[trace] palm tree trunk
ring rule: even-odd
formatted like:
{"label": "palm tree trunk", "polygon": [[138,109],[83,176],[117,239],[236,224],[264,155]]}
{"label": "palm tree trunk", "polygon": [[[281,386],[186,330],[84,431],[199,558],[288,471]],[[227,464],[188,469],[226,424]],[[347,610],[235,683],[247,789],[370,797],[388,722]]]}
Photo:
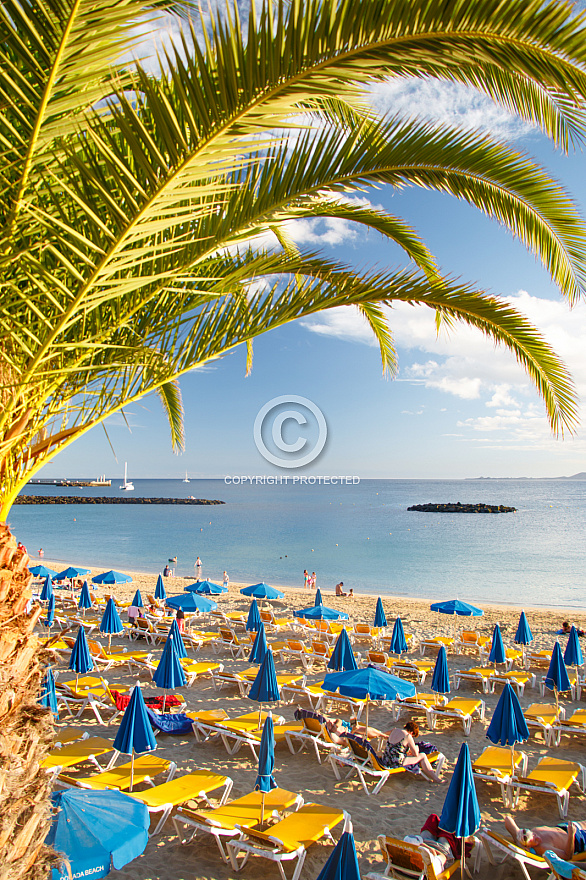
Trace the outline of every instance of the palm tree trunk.
{"label": "palm tree trunk", "polygon": [[50,782],[48,774],[38,768],[51,746],[53,728],[51,712],[37,703],[40,692],[43,658],[38,649],[38,639],[32,630],[41,613],[40,606],[26,615],[26,606],[31,594],[29,587],[32,577],[27,568],[28,556],[17,548],[16,541],[5,523],[0,523],[0,880],[45,880],[48,874],[49,849],[43,845],[48,827]]}

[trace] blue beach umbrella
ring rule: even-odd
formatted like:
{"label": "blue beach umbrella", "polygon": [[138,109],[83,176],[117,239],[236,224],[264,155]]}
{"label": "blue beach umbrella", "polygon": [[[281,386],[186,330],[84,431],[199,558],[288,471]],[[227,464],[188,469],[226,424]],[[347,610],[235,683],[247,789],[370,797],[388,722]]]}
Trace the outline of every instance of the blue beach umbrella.
{"label": "blue beach umbrella", "polygon": [[37,578],[46,577],[57,578],[57,572],[53,570],[46,567],[45,565],[40,564],[35,566],[29,567],[29,572]]}
{"label": "blue beach umbrella", "polygon": [[455,599],[431,604],[430,610],[445,614],[463,616],[482,616],[484,612],[480,609],[458,599]]}
{"label": "blue beach umbrella", "polygon": [[177,596],[171,596],[166,599],[166,606],[176,609],[182,608],[184,612],[190,613],[199,612],[207,612],[216,610],[218,606],[216,602],[204,596],[200,596],[192,592],[188,592]]}
{"label": "blue beach umbrella", "polygon": [[566,648],[563,656],[565,665],[577,667],[582,665],[584,661],[582,652],[578,637],[577,631],[574,625],[572,625]]}
{"label": "blue beach umbrella", "polygon": [[86,635],[83,626],[80,626],[78,632],[74,646],[71,651],[68,668],[77,674],[75,676],[84,675],[94,669],[94,664],[90,654]]}
{"label": "blue beach umbrella", "polygon": [[273,599],[284,598],[284,593],[281,591],[264,583],[255,584],[241,589],[239,593],[257,599]]}
{"label": "blue beach umbrella", "polygon": [[78,608],[83,610],[85,615],[85,609],[92,609],[92,602],[88,584],[86,579],[82,586],[78,603]]}
{"label": "blue beach umbrella", "polygon": [[494,626],[490,651],[488,661],[495,663],[495,669],[497,663],[506,663],[506,654],[499,624],[498,623]]}
{"label": "blue beach umbrella", "polygon": [[146,806],[137,800],[117,791],[98,791],[77,789],[73,788],[53,793],[51,799],[55,812],[45,843],[64,856],[64,865],[52,869],[51,880],[69,880],[70,876],[98,878],[105,877],[112,869],[120,869],[143,853],[149,838],[150,815]]}
{"label": "blue beach umbrella", "polygon": [[438,694],[446,694],[450,692],[450,684],[446,650],[444,645],[441,645],[436,659],[431,682],[431,690]]}
{"label": "blue beach umbrella", "polygon": [[344,671],[355,670],[358,668],[351,644],[346,630],[342,629],[337,638],[332,654],[326,668],[337,671]]}
{"label": "blue beach umbrella", "polygon": [[378,597],[376,605],[374,624],[374,628],[383,628],[387,626],[387,621],[381,597]]}
{"label": "blue beach umbrella", "polygon": [[41,695],[38,701],[40,705],[50,709],[54,716],[58,717],[59,712],[58,708],[54,674],[49,666],[43,677],[41,685]]}
{"label": "blue beach umbrella", "polygon": [[173,619],[169,631],[168,635],[172,637],[174,641],[174,647],[178,657],[182,659],[188,656],[182,636],[176,619]]}
{"label": "blue beach umbrella", "polygon": [[[179,687],[184,687],[187,680],[178,655],[175,648],[173,636],[169,634],[165,642],[161,657],[153,676],[153,682],[159,687],[165,690],[173,690]],[[165,710],[165,696],[163,702],[163,714]]]}
{"label": "blue beach umbrella", "polygon": [[228,592],[228,589],[222,585],[211,582],[207,580],[202,581],[197,581],[194,583],[184,587],[184,591],[191,591],[200,594],[219,594]]}
{"label": "blue beach umbrella", "polygon": [[55,610],[55,596],[52,591],[48,603],[47,611],[47,615],[44,622],[47,627],[50,628],[54,622]]}
{"label": "blue beach umbrella", "polygon": [[447,793],[440,818],[439,827],[461,838],[462,842],[461,867],[463,877],[465,869],[465,839],[476,832],[480,825],[480,812],[477,798],[468,745],[464,742],[461,746],[458,758]]}
{"label": "blue beach umbrella", "polygon": [[353,834],[350,826],[350,830],[343,832],[336,845],[318,876],[316,880],[360,880],[361,877],[358,864],[357,856]]}
{"label": "blue beach umbrella", "polygon": [[129,703],[125,711],[113,744],[114,749],[122,754],[131,755],[131,780],[130,789],[132,792],[134,761],[135,754],[141,754],[156,749],[157,743],[147,714],[143,696],[140,688],[137,684],[133,689]]}
{"label": "blue beach umbrella", "polygon": [[264,658],[248,694],[249,698],[259,703],[259,729],[261,724],[262,702],[278,702],[281,698],[276,673],[273,655],[271,650],[267,650],[265,654]]}
{"label": "blue beach umbrella", "polygon": [[571,686],[562,654],[560,644],[556,641],[554,647],[548,671],[544,680],[545,687],[554,691],[556,706],[556,716],[559,712],[559,707],[558,692],[571,691]]}
{"label": "blue beach umbrella", "polygon": [[108,651],[110,650],[112,634],[118,634],[122,632],[124,628],[116,608],[113,598],[111,596],[106,605],[99,627],[101,634],[108,634]]}
{"label": "blue beach umbrella", "polygon": [[111,570],[98,575],[97,575],[92,578],[93,583],[108,585],[113,585],[132,582],[132,577],[123,573]]}
{"label": "blue beach umbrella", "polygon": [[52,579],[48,574],[45,578],[42,590],[40,596],[40,601],[48,601],[53,594]]}
{"label": "blue beach umbrella", "polygon": [[261,621],[249,658],[249,662],[261,664],[268,649],[264,625]]}
{"label": "blue beach umbrella", "polygon": [[246,623],[246,631],[250,632],[254,631],[258,632],[259,628],[262,623],[256,599],[253,599],[249,611]]}
{"label": "blue beach umbrella", "polygon": [[314,604],[315,606],[322,605],[323,603],[321,592],[319,588],[317,588],[315,595]]}
{"label": "blue beach umbrella", "polygon": [[161,574],[159,574],[156,585],[155,592],[155,598],[159,600],[164,600],[167,596],[165,588]]}
{"label": "blue beach umbrella", "polygon": [[388,652],[400,655],[404,652],[408,652],[408,646],[405,637],[403,625],[400,617],[397,617],[394,624]]}
{"label": "blue beach umbrella", "polygon": [[514,757],[515,746],[517,742],[525,742],[529,737],[529,731],[517,696],[511,684],[507,682],[502,692],[494,712],[489,726],[486,733],[487,737],[492,743],[511,746],[511,776],[513,773],[515,764]]}
{"label": "blue beach umbrella", "polygon": [[131,605],[138,608],[144,607],[142,597],[139,589],[137,589],[133,598]]}
{"label": "blue beach umbrella", "polygon": [[318,605],[303,609],[295,612],[295,616],[298,617],[313,620],[328,620],[349,619],[349,615],[347,613],[333,609],[323,605]]}
{"label": "blue beach umbrella", "polygon": [[259,751],[258,773],[255,783],[254,790],[262,792],[261,813],[261,825],[264,820],[264,811],[265,795],[274,789],[278,787],[273,775],[275,759],[274,752],[274,729],[272,716],[270,712],[264,722]]}
{"label": "blue beach umbrella", "polygon": [[518,625],[514,640],[515,644],[528,645],[532,642],[534,638],[528,623],[526,615],[523,609],[520,616]]}
{"label": "blue beach umbrella", "polygon": [[69,579],[74,579],[86,575],[90,573],[90,569],[82,568],[71,566],[61,572],[57,575],[56,579],[60,580]]}
{"label": "blue beach umbrella", "polygon": [[369,700],[400,700],[416,695],[416,688],[412,683],[372,666],[355,670],[333,673],[326,675],[321,685],[323,690],[331,692],[338,690],[341,695],[366,700],[366,725],[368,729]]}

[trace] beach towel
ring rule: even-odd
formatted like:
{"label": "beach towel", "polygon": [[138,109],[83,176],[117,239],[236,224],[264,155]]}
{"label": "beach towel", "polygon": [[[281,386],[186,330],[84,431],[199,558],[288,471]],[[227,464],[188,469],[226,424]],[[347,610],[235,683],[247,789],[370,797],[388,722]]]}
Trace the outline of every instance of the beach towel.
{"label": "beach towel", "polygon": [[163,733],[177,735],[192,734],[192,720],[185,713],[177,713],[173,714],[167,713],[156,713],[147,707],[147,714],[152,726]]}
{"label": "beach towel", "polygon": [[[163,696],[144,697],[145,706],[162,711],[163,705],[167,708],[174,708],[183,704],[174,694]],[[130,695],[122,694],[112,688],[111,693],[115,700],[116,708],[120,711],[126,709],[130,701]]]}

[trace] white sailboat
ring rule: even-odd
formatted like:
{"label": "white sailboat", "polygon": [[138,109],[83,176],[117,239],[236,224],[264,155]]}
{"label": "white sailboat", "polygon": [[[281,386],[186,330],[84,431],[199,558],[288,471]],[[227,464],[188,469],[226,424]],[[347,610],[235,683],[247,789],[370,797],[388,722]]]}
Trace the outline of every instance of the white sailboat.
{"label": "white sailboat", "polygon": [[190,483],[190,479],[189,481],[187,470],[185,473],[185,477],[183,481],[185,483]]}
{"label": "white sailboat", "polygon": [[127,480],[127,462],[125,462],[124,479],[123,485],[119,486],[119,490],[130,491],[134,490],[134,486],[132,482]]}

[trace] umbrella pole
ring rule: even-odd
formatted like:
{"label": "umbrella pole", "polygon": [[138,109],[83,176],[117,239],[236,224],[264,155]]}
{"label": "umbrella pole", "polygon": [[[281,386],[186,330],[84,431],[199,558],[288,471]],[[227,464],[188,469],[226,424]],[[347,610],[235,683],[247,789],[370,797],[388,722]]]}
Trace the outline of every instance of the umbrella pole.
{"label": "umbrella pole", "polygon": [[111,649],[111,633],[109,633],[108,636],[108,653],[110,653]]}
{"label": "umbrella pole", "polygon": [[366,697],[366,733],[365,737],[368,741],[369,718],[369,694],[367,694]]}
{"label": "umbrella pole", "polygon": [[258,730],[260,730],[262,725],[262,703],[259,703],[259,713],[258,726]]}
{"label": "umbrella pole", "polygon": [[165,711],[166,697],[166,693],[164,693],[163,698],[162,712],[164,715]]}
{"label": "umbrella pole", "polygon": [[559,720],[559,702],[558,691],[556,687],[554,687],[554,691],[556,707],[556,720]]}
{"label": "umbrella pole", "polygon": [[463,836],[461,839],[461,880],[464,880],[466,868],[465,867],[465,839]]}
{"label": "umbrella pole", "polygon": [[265,794],[263,790],[262,794],[261,805],[261,815],[260,822],[261,826],[263,825],[264,821],[264,816],[265,798]]}
{"label": "umbrella pole", "polygon": [[133,789],[133,780],[134,764],[134,760],[135,754],[133,749],[131,757],[131,769],[130,782],[130,786],[129,790],[132,791]]}

